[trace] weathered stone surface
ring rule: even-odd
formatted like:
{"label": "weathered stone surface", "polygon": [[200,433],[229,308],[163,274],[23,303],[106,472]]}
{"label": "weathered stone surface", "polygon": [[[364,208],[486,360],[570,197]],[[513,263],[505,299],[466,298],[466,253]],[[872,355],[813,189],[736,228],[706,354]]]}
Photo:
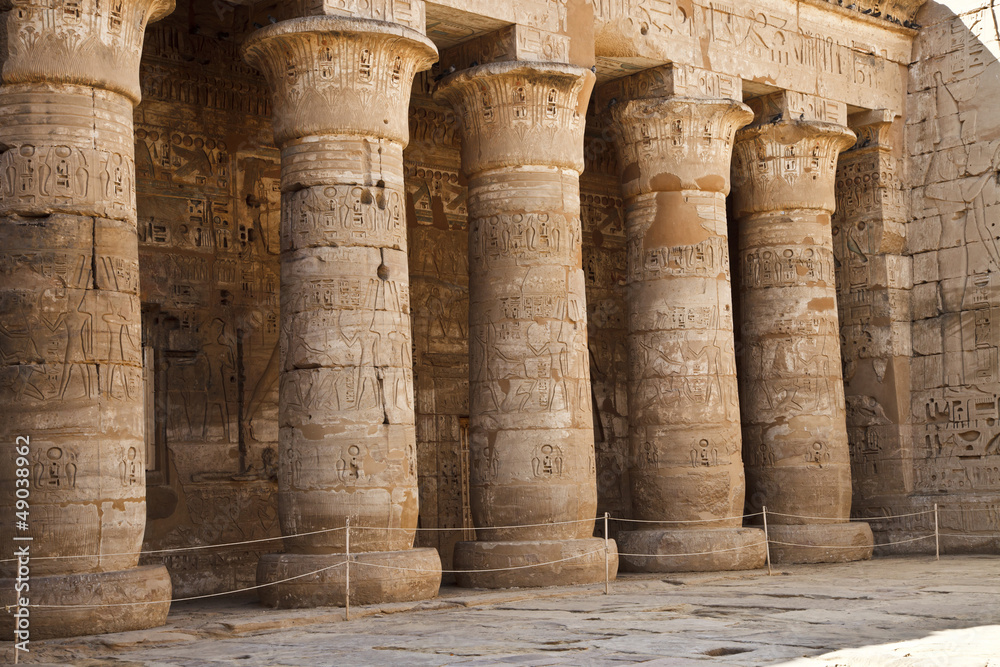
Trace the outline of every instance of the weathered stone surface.
{"label": "weathered stone surface", "polygon": [[[162,565],[150,565],[117,570],[30,577],[30,599],[34,605],[48,605],[28,609],[30,621],[29,634],[31,640],[133,631],[159,627],[166,623],[171,601],[171,580],[166,568]],[[0,579],[3,591],[0,595],[0,604],[16,606],[15,578]],[[14,637],[13,616],[5,613],[2,628],[8,637]]]}
{"label": "weathered stone surface", "polygon": [[349,623],[340,609],[262,609],[244,596],[180,605],[165,629],[32,644],[32,664],[97,664],[111,661],[172,666],[203,662],[228,662],[247,654],[266,663],[306,665],[337,663],[384,664],[389,656],[397,662],[414,665],[524,663],[556,664],[637,663],[661,666],[723,664],[842,667],[891,667],[906,664],[982,667],[994,662],[1000,627],[996,624],[995,601],[1000,592],[994,556],[892,558],[850,563],[783,566],[770,578],[765,571],[714,574],[678,573],[670,576],[630,575],[613,583],[607,597],[603,585],[494,592],[443,587],[439,600],[352,608]]}
{"label": "weathered stone surface", "polygon": [[[352,552],[350,558],[350,603],[356,605],[380,604],[429,599],[437,595],[441,579],[441,561],[435,548],[408,548],[398,551],[383,550],[358,553]],[[258,580],[277,583],[260,589],[260,600],[265,606],[283,609],[325,606],[344,606],[347,592],[347,556],[343,553],[328,553],[312,554],[290,553],[286,554],[268,554],[262,557],[258,566]]]}
{"label": "weathered stone surface", "polygon": [[615,579],[619,561],[615,540],[608,540],[606,549],[605,540],[597,538],[553,540],[535,540],[525,539],[513,541],[492,540],[487,537],[494,531],[480,529],[480,541],[459,542],[455,546],[455,566],[464,571],[457,574],[457,583],[461,586],[475,588],[543,587],[557,585],[572,585],[602,582],[607,578]]}

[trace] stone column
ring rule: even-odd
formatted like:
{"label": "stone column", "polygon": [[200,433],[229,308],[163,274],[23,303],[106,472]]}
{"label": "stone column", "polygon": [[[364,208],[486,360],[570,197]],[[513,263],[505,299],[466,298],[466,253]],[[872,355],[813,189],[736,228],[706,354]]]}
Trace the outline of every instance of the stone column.
{"label": "stone column", "polygon": [[583,139],[587,104],[595,78],[588,69],[570,65],[513,61],[476,66],[444,79],[437,95],[454,105],[462,122],[462,163],[469,182],[471,504],[479,541],[457,543],[454,560],[458,569],[476,570],[518,567],[544,562],[563,561],[549,566],[458,575],[460,585],[482,587],[542,586],[602,581],[605,574],[604,540],[592,538],[597,501],[580,216],[579,175],[583,167]]}
{"label": "stone column", "polygon": [[629,410],[630,483],[634,518],[663,524],[636,523],[617,537],[622,554],[622,561],[629,570],[653,572],[753,569],[763,566],[765,558],[764,531],[742,527],[745,489],[735,353],[726,207],[734,134],[754,117],[750,109],[739,101],[742,95],[740,79],[673,64],[608,84],[600,92],[600,108],[606,107],[615,132],[626,209],[628,242]]}
{"label": "stone column", "polygon": [[850,523],[851,480],[839,338],[831,218],[835,205],[834,190],[838,153],[854,144],[855,135],[845,126],[846,106],[788,92],[753,101],[758,120],[738,133],[733,166],[734,213],[738,217],[741,282],[742,353],[738,360],[747,476],[752,510],[768,508],[772,559],[781,562],[831,562],[870,558],[872,551],[872,532],[866,523]]}
{"label": "stone column", "polygon": [[[137,567],[145,528],[144,408],[132,108],[140,100],[139,65],[145,26],[173,11],[173,0],[128,0],[114,3],[78,3],[74,9],[63,3],[7,3],[0,16],[4,52],[0,106],[0,419],[2,502],[0,537],[5,559],[18,547],[30,547],[30,589],[20,595],[35,605],[64,605],[71,608],[30,608],[30,639],[125,631],[164,624],[172,589],[164,566]],[[13,605],[17,564],[0,562],[0,605]],[[14,638],[11,614],[4,614],[4,638]]]}
{"label": "stone column", "polygon": [[251,35],[244,46],[245,59],[262,71],[272,89],[274,136],[282,156],[281,365],[279,420],[279,515],[287,553],[264,555],[258,566],[258,583],[266,584],[320,570],[317,574],[261,589],[260,598],[269,607],[300,607],[344,604],[346,567],[331,567],[345,559],[345,530],[292,537],[351,524],[351,601],[361,604],[421,599],[436,596],[441,577],[440,559],[434,548],[412,549],[418,512],[404,184],[402,151],[408,140],[408,107],[413,75],[436,61],[436,49],[424,35],[422,13],[405,25],[364,18],[318,15],[278,22]]}

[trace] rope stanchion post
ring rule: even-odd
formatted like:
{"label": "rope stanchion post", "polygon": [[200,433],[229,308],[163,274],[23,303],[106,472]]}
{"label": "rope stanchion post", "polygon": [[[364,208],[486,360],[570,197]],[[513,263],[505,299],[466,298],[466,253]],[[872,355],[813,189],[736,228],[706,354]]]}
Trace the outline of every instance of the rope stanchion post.
{"label": "rope stanchion post", "polygon": [[934,505],[934,524],[935,536],[936,556],[936,560],[940,561],[940,551],[939,528],[938,508],[938,504],[936,502]]}
{"label": "rope stanchion post", "polygon": [[345,569],[345,620],[350,621],[350,563],[351,559],[350,552],[350,518],[347,516],[345,524],[345,556],[346,560]]}
{"label": "rope stanchion post", "polygon": [[770,549],[770,541],[768,533],[767,516],[767,511],[766,506],[762,506],[763,525],[765,541],[766,562],[769,576],[773,575],[771,562]]}
{"label": "rope stanchion post", "polygon": [[609,512],[604,512],[604,544],[605,566],[605,595],[609,594],[610,567],[609,558]]}

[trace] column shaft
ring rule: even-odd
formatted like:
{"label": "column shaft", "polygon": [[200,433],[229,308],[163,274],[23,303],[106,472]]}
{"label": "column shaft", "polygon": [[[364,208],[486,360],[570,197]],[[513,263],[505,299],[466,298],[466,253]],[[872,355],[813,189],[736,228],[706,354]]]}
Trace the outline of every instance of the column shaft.
{"label": "column shaft", "polygon": [[486,65],[459,72],[444,81],[438,95],[454,105],[463,119],[463,168],[469,176],[470,256],[470,401],[471,503],[479,541],[456,544],[456,566],[471,570],[492,569],[563,560],[552,565],[500,572],[458,575],[461,585],[496,587],[547,585],[604,580],[603,541],[591,538],[597,501],[579,195],[585,111],[594,77],[588,70],[568,65],[512,62]]}
{"label": "column shaft", "polygon": [[[244,47],[247,59],[265,73],[274,97],[276,139],[282,154],[281,289],[282,359],[279,394],[279,514],[287,552],[262,557],[257,580],[269,584],[341,562],[346,546],[346,530],[331,530],[351,522],[351,553],[360,555],[352,572],[351,599],[358,604],[420,599],[435,596],[440,582],[440,561],[434,549],[412,549],[418,515],[408,274],[402,150],[406,143],[409,94],[415,72],[430,65],[437,54],[432,44],[417,30],[366,19],[319,16],[285,21],[254,33]],[[330,568],[319,574],[262,589],[261,599],[270,606],[297,607],[344,603],[345,568]]]}
{"label": "column shaft", "polygon": [[[96,605],[84,608],[32,608],[31,639],[144,629],[165,623],[172,588],[164,566],[137,567],[145,528],[145,463],[141,318],[134,172],[133,105],[139,101],[138,68],[145,26],[174,9],[169,0],[133,0],[108,7],[86,4],[71,14],[60,7],[21,7],[0,13],[0,27],[6,34],[0,105],[0,263],[4,274],[0,296],[0,439],[8,450],[0,462],[5,519],[0,530],[6,558],[14,546],[30,546],[30,602],[34,605]],[[0,603],[12,603],[17,562],[0,563]],[[27,455],[15,454],[16,443],[27,443]],[[138,603],[122,614],[118,603]]]}
{"label": "column shaft", "polygon": [[[561,169],[530,166],[516,171],[500,170],[478,174],[470,179],[470,338],[472,343],[470,377],[470,443],[476,454],[471,487],[473,516],[477,526],[506,526],[592,518],[596,509],[596,488],[592,472],[592,422],[586,330],[585,296],[581,262],[578,173]],[[493,540],[544,540],[589,538],[593,525],[582,523],[486,531]]]}
{"label": "column shaft", "polygon": [[742,341],[744,349],[739,361],[746,465],[752,510],[768,507],[772,536],[777,542],[771,556],[780,562],[827,562],[870,557],[872,540],[867,524],[850,524],[851,482],[845,416],[830,217],[834,207],[834,186],[838,153],[853,144],[854,134],[840,124],[815,120],[783,120],[751,126],[738,133],[734,169],[742,291]]}

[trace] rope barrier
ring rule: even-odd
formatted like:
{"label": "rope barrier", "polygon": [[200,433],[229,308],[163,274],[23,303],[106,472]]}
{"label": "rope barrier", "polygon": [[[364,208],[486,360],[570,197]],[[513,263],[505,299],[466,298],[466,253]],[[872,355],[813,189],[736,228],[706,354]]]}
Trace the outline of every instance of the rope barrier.
{"label": "rope barrier", "polygon": [[[238,546],[289,539],[345,530],[344,526],[333,528],[301,533],[210,545],[200,545],[133,552],[124,552],[104,554],[46,556],[33,557],[34,560],[82,559],[91,558],[104,558],[118,556],[142,556]],[[539,527],[580,523],[597,522],[595,518],[576,520],[531,524],[474,528],[479,531]],[[468,528],[417,528],[413,529],[394,527],[352,526],[353,530],[394,531],[464,531]],[[15,562],[16,558],[0,559],[0,563]]]}
{"label": "rope barrier", "polygon": [[[280,536],[235,542],[207,545],[201,545],[134,552],[124,552],[105,554],[77,555],[48,556],[32,557],[32,560],[49,560],[83,558],[104,558],[116,556],[127,556],[169,553],[236,546],[300,537],[345,530],[345,526],[335,528],[325,529],[286,536]],[[16,557],[6,559],[0,559],[0,563],[17,561]]]}
{"label": "rope barrier", "polygon": [[[768,515],[823,521],[828,521],[840,523],[844,523],[845,519],[833,517],[825,517],[784,513],[773,511],[768,511]],[[898,515],[880,517],[876,517],[871,519],[867,518],[857,518],[851,519],[848,521],[861,522],[865,522],[876,519],[880,520],[927,514],[933,514],[933,509],[924,511]]]}
{"label": "rope barrier", "polygon": [[721,522],[758,516],[763,512],[756,512],[756,513],[727,517],[705,519],[687,520],[653,520],[631,519],[612,517],[608,517],[612,521],[616,521],[626,523],[669,524],[680,524],[703,523]]}
{"label": "rope barrier", "polygon": [[[473,570],[440,570],[444,574],[487,573],[527,569],[555,564],[589,556],[599,553],[604,553],[604,547],[596,550],[552,561],[500,568]],[[355,561],[351,561],[352,565],[362,565],[391,570],[415,572],[436,572],[439,570],[434,570],[411,568],[407,568],[367,562]]]}
{"label": "rope barrier", "polygon": [[737,547],[701,552],[673,554],[641,554],[625,553],[619,552],[618,556],[641,557],[654,557],[658,558],[665,557],[681,557],[707,555],[741,550],[766,545],[768,541],[763,541]]}
{"label": "rope barrier", "polygon": [[[768,551],[768,565],[770,574],[770,545],[825,549],[858,549],[859,545],[817,545],[771,540],[766,533],[767,514],[796,518],[842,521],[828,517],[816,517],[775,512],[768,512],[765,507],[762,512],[720,519],[691,521],[653,521],[612,518],[606,512],[604,518],[604,548],[555,560],[518,566],[477,570],[441,570],[441,574],[486,573],[520,570],[547,566],[604,553],[606,570],[605,593],[609,593],[607,572],[610,558],[608,543],[608,521],[612,519],[621,522],[656,523],[699,523],[728,520],[762,515],[765,523],[765,539],[761,542],[724,549],[676,554],[652,554],[618,553],[619,556],[636,557],[685,557],[709,555],[765,546]],[[348,517],[345,526],[292,535],[220,544],[146,551],[141,554],[169,553],[181,551],[242,545],[346,530],[346,560],[315,570],[276,581],[223,592],[170,599],[169,604],[219,597],[256,590],[319,574],[345,565],[345,618],[350,619],[349,604],[350,572],[351,564],[405,572],[438,573],[437,569],[410,568],[353,560],[350,551],[350,521]],[[933,538],[936,543],[936,558],[940,558],[939,532],[937,528],[937,517],[939,509],[935,503],[934,509],[892,516],[876,517],[872,519],[888,519],[927,514],[935,515],[935,532],[930,535],[873,545],[873,548],[905,544]],[[54,605],[32,604],[28,607],[47,609],[126,607],[163,603],[146,601],[102,604]],[[537,524],[528,524],[517,526],[491,527],[486,529],[508,529],[595,522],[596,518]],[[398,528],[383,528],[368,526],[354,526],[355,530],[409,530]],[[89,556],[52,556],[35,559],[84,558]],[[105,554],[102,556],[123,555],[135,555],[131,552],[122,554]],[[432,528],[415,530],[465,530]],[[17,605],[8,605],[5,610],[9,612]],[[5,559],[0,562],[9,562],[17,559]],[[993,511],[983,507],[982,511]],[[949,511],[965,511],[958,509]],[[863,521],[871,519],[855,519]]]}
{"label": "rope barrier", "polygon": [[[122,556],[144,556],[243,546],[328,533],[345,530],[344,526],[293,534],[216,544],[169,548],[132,552],[123,552],[104,554],[37,556],[32,560],[48,560],[102,558]],[[649,520],[608,517],[609,521],[624,523],[657,524],[687,524],[720,522],[762,516],[764,512],[757,512],[742,515],[709,519],[683,520]],[[594,518],[530,524],[480,527],[471,528],[477,531],[504,530],[597,522],[598,518]],[[361,526],[353,526],[353,530],[436,532],[452,532],[469,530],[469,527],[438,528],[412,528]],[[933,514],[935,509],[901,514],[873,517],[851,518],[850,522],[862,522],[887,520],[906,517]],[[843,522],[843,519],[767,511],[768,515],[833,522]],[[998,511],[990,508],[939,508],[937,512]],[[16,562],[16,558],[0,559],[0,563]]]}
{"label": "rope barrier", "polygon": [[[863,548],[865,545],[818,545],[783,542],[771,539],[770,543],[775,545],[790,546],[810,548],[839,549],[852,549]],[[903,544],[928,539],[934,539],[935,535],[932,534],[915,538],[893,542],[877,544],[873,544],[873,548],[889,546]]]}
{"label": "rope barrier", "polygon": [[[439,572],[435,569],[431,570],[420,568],[407,568],[354,560],[346,560],[309,572],[276,581],[224,592],[171,599],[170,604],[223,596],[255,590],[284,583],[298,579],[318,574],[350,563],[355,566],[360,565],[400,571],[419,572]],[[545,566],[582,558],[604,552],[604,548],[599,549],[557,560],[518,566],[480,570],[441,570],[443,574],[498,572],[525,569]],[[33,604],[28,606],[34,608],[89,608],[134,606],[156,604],[162,604],[162,602],[147,602],[71,605],[43,605]],[[5,609],[9,612],[14,605],[10,605]]]}
{"label": "rope barrier", "polygon": [[[230,591],[171,599],[169,604],[223,596],[255,590],[318,574],[344,565],[349,562],[345,560],[323,568],[284,579]],[[112,603],[104,604],[60,605],[47,605],[31,604],[26,606],[33,608],[57,608],[61,609],[72,608],[84,608],[117,607],[162,604],[162,601],[148,601],[146,602]],[[8,613],[14,605],[8,605],[6,609]]]}
{"label": "rope barrier", "polygon": [[[930,514],[934,514],[934,509],[931,510],[927,510],[896,515],[869,517],[850,518],[850,522],[866,522],[879,520],[883,520]],[[794,516],[793,514],[788,516]]]}
{"label": "rope barrier", "polygon": [[470,530],[482,531],[540,527],[571,524],[588,523],[596,523],[597,519],[596,518],[541,523],[501,526],[465,527],[437,528],[417,528],[413,529],[393,527],[353,526],[352,529],[377,530],[391,530],[400,531],[413,530],[420,532],[448,531],[450,532]]}

